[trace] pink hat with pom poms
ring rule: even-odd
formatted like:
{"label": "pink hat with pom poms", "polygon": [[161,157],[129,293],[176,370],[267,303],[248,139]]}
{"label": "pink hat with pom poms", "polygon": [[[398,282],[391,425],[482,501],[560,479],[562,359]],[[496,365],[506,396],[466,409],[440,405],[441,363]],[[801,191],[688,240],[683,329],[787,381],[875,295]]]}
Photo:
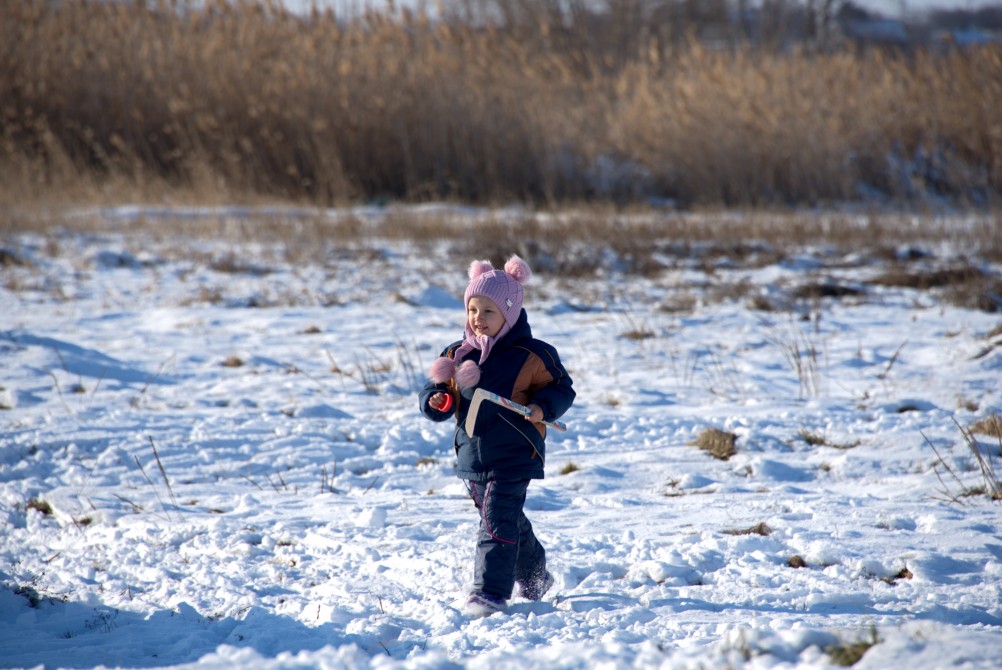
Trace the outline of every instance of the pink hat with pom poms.
{"label": "pink hat with pom poms", "polygon": [[465,339],[453,353],[451,358],[443,356],[434,361],[429,370],[429,378],[438,385],[454,379],[461,390],[475,387],[480,382],[480,367],[473,360],[467,360],[457,365],[455,361],[462,361],[465,355],[474,349],[481,350],[480,365],[486,360],[495,341],[509,332],[518,320],[522,309],[524,292],[522,286],[532,274],[527,264],[514,254],[506,263],[503,270],[493,268],[489,261],[473,261],[469,268],[470,282],[465,292],[464,303],[468,307],[470,299],[475,296],[487,296],[497,305],[507,322],[493,338],[482,336],[478,339],[467,322]]}
{"label": "pink hat with pom poms", "polygon": [[474,260],[469,267],[470,282],[465,292],[464,303],[468,306],[470,299],[475,296],[484,296],[490,298],[499,308],[509,328],[517,322],[523,306],[524,291],[522,285],[531,277],[531,269],[519,256],[512,255],[502,269],[495,269],[488,260]]}

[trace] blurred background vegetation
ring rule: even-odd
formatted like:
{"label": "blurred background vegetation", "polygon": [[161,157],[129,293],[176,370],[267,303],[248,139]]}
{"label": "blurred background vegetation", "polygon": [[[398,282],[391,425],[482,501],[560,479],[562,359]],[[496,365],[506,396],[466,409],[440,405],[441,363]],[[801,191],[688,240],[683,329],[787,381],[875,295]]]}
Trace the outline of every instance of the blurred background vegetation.
{"label": "blurred background vegetation", "polygon": [[667,207],[815,207],[848,202],[995,209],[1002,191],[1002,8],[931,12],[908,22],[881,17],[846,1],[630,0],[589,3],[572,0],[470,0],[439,6],[430,14],[396,5],[345,12],[319,8],[297,13],[271,1],[140,2],[9,0],[0,4],[0,204],[68,201],[290,202],[323,206],[369,202],[446,200],[484,204],[519,202],[544,207],[586,203]]}

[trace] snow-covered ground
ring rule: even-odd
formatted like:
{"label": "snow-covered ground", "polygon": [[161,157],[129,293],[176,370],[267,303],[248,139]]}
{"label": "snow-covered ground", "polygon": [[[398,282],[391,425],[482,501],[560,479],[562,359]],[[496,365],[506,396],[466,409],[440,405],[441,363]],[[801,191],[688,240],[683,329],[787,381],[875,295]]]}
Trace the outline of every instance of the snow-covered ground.
{"label": "snow-covered ground", "polygon": [[[579,391],[566,434],[550,433],[546,479],[531,485],[527,507],[558,582],[542,603],[513,600],[508,612],[473,621],[462,613],[478,516],[452,472],[451,427],[421,417],[414,392],[434,355],[461,333],[466,263],[447,241],[330,240],[324,263],[287,260],[282,245],[188,239],[173,233],[171,212],[148,212],[145,226],[129,225],[143,211],[110,210],[107,231],[6,235],[0,247],[0,610],[0,666],[175,668],[822,668],[835,665],[840,649],[875,641],[856,668],[996,668],[1002,655],[1002,507],[985,495],[957,496],[986,482],[960,428],[1002,411],[1000,315],[953,307],[934,294],[866,284],[874,269],[855,256],[802,248],[764,267],[668,259],[666,271],[644,278],[618,274],[613,262],[592,280],[538,272],[527,287],[526,303],[534,333],[558,347]],[[790,310],[753,310],[749,294],[782,305],[792,286],[821,278],[860,289],[855,295],[789,302]],[[693,444],[709,427],[736,434],[736,455],[721,461]],[[721,281],[753,288],[739,300],[711,298]],[[192,212],[177,217],[218,216],[251,229],[238,213]],[[975,433],[979,445],[998,461],[999,439]]]}

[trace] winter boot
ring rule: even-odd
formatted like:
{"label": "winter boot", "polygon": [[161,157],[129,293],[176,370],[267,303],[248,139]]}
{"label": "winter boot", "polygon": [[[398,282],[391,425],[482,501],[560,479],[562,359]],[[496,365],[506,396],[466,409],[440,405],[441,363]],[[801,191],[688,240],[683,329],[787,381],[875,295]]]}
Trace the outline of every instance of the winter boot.
{"label": "winter boot", "polygon": [[554,578],[547,570],[542,576],[532,579],[521,585],[520,592],[521,597],[531,601],[540,601],[544,595],[554,584]]}
{"label": "winter boot", "polygon": [[505,609],[507,605],[506,600],[497,596],[483,592],[478,591],[471,594],[466,604],[466,612],[473,617],[486,617]]}

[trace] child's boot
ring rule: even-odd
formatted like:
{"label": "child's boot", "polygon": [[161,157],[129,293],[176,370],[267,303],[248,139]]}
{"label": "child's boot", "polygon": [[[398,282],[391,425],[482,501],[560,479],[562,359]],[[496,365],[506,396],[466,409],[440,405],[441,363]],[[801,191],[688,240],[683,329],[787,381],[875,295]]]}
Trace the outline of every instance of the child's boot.
{"label": "child's boot", "polygon": [[531,601],[540,601],[544,595],[554,584],[554,577],[546,570],[542,576],[528,580],[525,584],[521,584],[520,595],[524,598]]}
{"label": "child's boot", "polygon": [[466,604],[466,612],[470,615],[476,617],[486,617],[505,609],[507,605],[507,601],[497,596],[483,592],[478,591],[471,594]]}

